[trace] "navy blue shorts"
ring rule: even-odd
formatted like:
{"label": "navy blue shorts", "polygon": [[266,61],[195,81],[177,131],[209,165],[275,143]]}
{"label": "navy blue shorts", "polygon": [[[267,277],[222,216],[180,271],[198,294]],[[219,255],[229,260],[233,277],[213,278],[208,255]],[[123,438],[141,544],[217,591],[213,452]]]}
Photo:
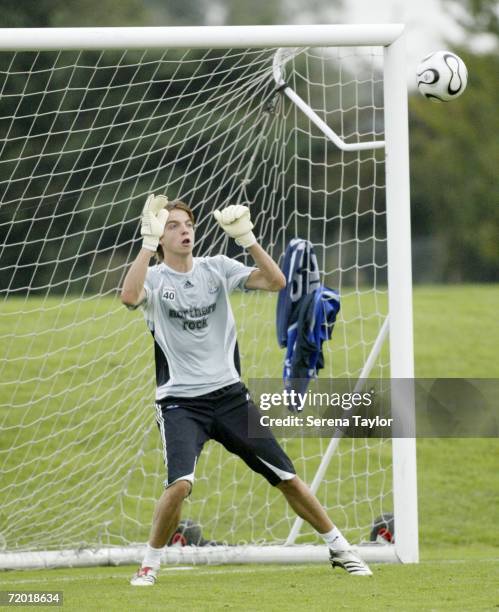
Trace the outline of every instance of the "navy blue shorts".
{"label": "navy blue shorts", "polygon": [[[156,403],[156,416],[163,444],[164,458],[168,476],[165,486],[169,486],[179,480],[186,480],[193,484],[195,468],[205,442],[212,439],[222,444],[228,451],[237,455],[254,471],[265,477],[271,485],[276,485],[295,476],[296,472],[291,461],[278,443],[270,429],[260,425],[258,411],[244,385],[239,382],[204,395],[190,398],[166,397]],[[248,437],[248,420],[252,419],[252,428],[257,427],[262,431],[262,437]]]}

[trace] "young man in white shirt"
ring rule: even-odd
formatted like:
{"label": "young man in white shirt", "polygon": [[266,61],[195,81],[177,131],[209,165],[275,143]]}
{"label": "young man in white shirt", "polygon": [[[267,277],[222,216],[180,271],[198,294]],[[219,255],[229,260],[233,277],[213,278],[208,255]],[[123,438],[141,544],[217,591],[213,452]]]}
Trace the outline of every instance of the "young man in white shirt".
{"label": "young man in white shirt", "polygon": [[[250,253],[256,266],[250,267],[222,255],[211,257],[193,257],[194,237],[194,217],[190,207],[178,200],[169,203],[166,196],[151,196],[147,198],[142,217],[143,246],[126,275],[121,296],[122,302],[131,309],[141,306],[155,345],[156,371],[156,413],[168,474],[164,492],[156,506],[145,559],[130,583],[135,586],[150,586],[156,582],[162,550],[179,524],[183,500],[190,494],[194,482],[195,468],[204,443],[211,438],[218,441],[281,491],[293,509],[319,533],[329,548],[332,567],[341,567],[353,575],[373,575],[367,565],[350,549],[350,545],[331,521],[315,496],[296,474],[292,463],[267,427],[263,437],[249,437],[248,418],[256,417],[258,412],[240,378],[239,359],[235,324],[229,300],[229,293],[236,289],[252,289],[278,291],[285,286],[285,278],[276,263],[256,241],[248,207],[234,204],[213,214],[227,234]],[[159,265],[150,266],[150,260],[156,254]]]}

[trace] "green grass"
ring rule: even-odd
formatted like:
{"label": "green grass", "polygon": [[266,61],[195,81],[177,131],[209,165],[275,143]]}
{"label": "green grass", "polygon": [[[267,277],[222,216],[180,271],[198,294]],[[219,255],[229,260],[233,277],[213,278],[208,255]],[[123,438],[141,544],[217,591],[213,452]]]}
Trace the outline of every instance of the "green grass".
{"label": "green grass", "polygon": [[[142,383],[152,377],[150,342],[139,316],[129,313],[112,299],[67,302],[45,301],[42,317],[40,300],[10,300],[0,312],[2,347],[11,358],[0,373],[2,387],[0,471],[3,492],[0,533],[8,533],[13,497],[21,492],[28,511],[19,518],[26,546],[34,536],[40,541],[58,525],[58,512],[80,511],[71,529],[80,528],[87,538],[100,537],[94,516],[107,519],[109,534],[127,530],[136,541],[147,538],[148,517],[136,525],[131,516],[149,517],[163,478],[147,396],[153,394],[152,385]],[[417,566],[374,566],[375,578],[359,581],[324,566],[199,567],[187,572],[164,568],[157,589],[138,593],[126,584],[134,568],[104,568],[0,573],[0,588],[64,590],[66,610],[116,609],[255,610],[353,609],[372,610],[489,610],[499,607],[499,595],[494,580],[498,570],[499,477],[497,467],[498,439],[418,439],[418,488],[422,563]],[[416,287],[414,294],[416,372],[419,377],[499,377],[497,313],[499,309],[499,286]],[[217,515],[221,530],[236,528],[244,535],[267,521],[267,485],[262,481],[250,482],[243,464],[232,466],[239,485],[227,489],[220,464],[225,455],[214,453],[207,461],[190,509],[202,507],[207,517]],[[380,312],[385,308],[384,296],[365,295],[360,301],[352,295],[343,298],[343,319],[337,326],[328,360],[340,372],[356,373],[379,327],[381,318],[366,316],[376,298]],[[283,355],[268,338],[274,334],[273,301],[257,295],[252,303],[235,301],[245,362],[259,365],[246,376],[279,375]],[[332,477],[321,489],[320,496],[333,508],[370,492],[358,490],[359,482]],[[303,467],[305,480],[309,480],[320,457],[314,439],[289,450],[291,455],[312,451],[316,455]],[[357,469],[388,459],[389,448],[356,453]],[[286,514],[280,495],[271,491],[272,512]],[[117,456],[111,470],[100,469],[99,457]],[[204,504],[214,480],[224,493]],[[103,437],[94,433],[116,417],[120,426],[108,429]],[[287,520],[273,528],[273,537],[283,537],[288,527]],[[117,500],[109,510],[100,509],[98,503],[115,494]],[[348,509],[337,521],[348,527],[352,515]],[[359,523],[369,525],[370,513],[355,518]],[[66,534],[61,525],[56,537],[63,546]],[[250,506],[255,515],[245,523],[242,517]],[[333,471],[348,457],[336,456]],[[131,473],[126,492],[122,493],[122,481]],[[6,449],[15,441],[18,450],[11,454]],[[52,482],[46,475],[53,472],[61,482]],[[123,436],[136,441],[123,448]],[[350,537],[359,536],[351,524]],[[8,382],[21,379],[27,382],[21,385]],[[15,314],[22,305],[24,317]],[[61,428],[68,432],[62,441]],[[131,434],[143,432],[136,440]]]}
{"label": "green grass", "polygon": [[460,554],[460,559],[444,561],[429,560],[418,565],[373,565],[374,574],[373,578],[354,578],[338,570],[332,571],[327,565],[269,566],[196,567],[190,570],[162,569],[158,584],[152,589],[138,589],[129,585],[128,580],[134,568],[123,567],[19,572],[1,576],[0,589],[37,590],[62,590],[64,598],[64,610],[179,610],[187,612],[225,610],[248,612],[298,611],[365,610],[373,611],[446,610],[494,610],[499,604],[497,581],[499,560],[482,554],[476,559]]}
{"label": "green grass", "polygon": [[414,327],[416,376],[421,378],[429,377],[499,378],[499,362],[498,358],[499,330],[497,323],[497,314],[499,310],[499,287],[495,285],[457,285],[455,286],[438,286],[416,287],[414,291]]}

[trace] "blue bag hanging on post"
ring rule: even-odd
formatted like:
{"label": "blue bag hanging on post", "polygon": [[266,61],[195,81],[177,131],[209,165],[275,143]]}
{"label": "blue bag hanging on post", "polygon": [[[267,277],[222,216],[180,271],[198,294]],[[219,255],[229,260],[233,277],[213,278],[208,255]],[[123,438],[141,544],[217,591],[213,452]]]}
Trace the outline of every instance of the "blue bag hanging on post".
{"label": "blue bag hanging on post", "polygon": [[322,349],[323,342],[331,338],[337,315],[340,309],[340,300],[338,292],[320,284],[317,260],[310,242],[295,238],[289,244],[285,254],[282,270],[287,280],[287,285],[279,294],[277,308],[277,332],[279,345],[287,349],[284,363],[283,376],[285,389],[301,393],[305,392],[311,379],[316,377],[319,370],[324,367],[324,359]]}

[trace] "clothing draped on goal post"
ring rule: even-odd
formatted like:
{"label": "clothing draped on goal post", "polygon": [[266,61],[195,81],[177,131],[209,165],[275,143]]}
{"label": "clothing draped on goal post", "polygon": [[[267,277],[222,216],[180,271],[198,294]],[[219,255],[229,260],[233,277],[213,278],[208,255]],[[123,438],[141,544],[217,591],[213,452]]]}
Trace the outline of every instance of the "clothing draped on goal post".
{"label": "clothing draped on goal post", "polygon": [[[286,349],[283,373],[284,388],[288,391],[293,390],[298,393],[305,393],[311,379],[315,378],[324,366],[324,357],[322,349],[323,342],[331,338],[337,315],[340,309],[340,298],[338,292],[321,284],[317,259],[312,244],[306,240],[297,238],[290,241],[286,251],[281,269],[286,277],[287,286],[279,292],[277,305],[276,322],[278,342],[280,347]],[[289,409],[295,411],[293,404]]]}

